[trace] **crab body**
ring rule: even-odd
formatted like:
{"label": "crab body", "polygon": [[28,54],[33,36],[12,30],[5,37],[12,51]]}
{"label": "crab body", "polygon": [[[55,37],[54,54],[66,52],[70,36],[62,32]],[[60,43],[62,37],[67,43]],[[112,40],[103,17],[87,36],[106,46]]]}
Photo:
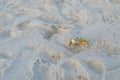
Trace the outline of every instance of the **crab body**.
{"label": "crab body", "polygon": [[69,42],[69,46],[73,48],[75,48],[75,46],[79,46],[81,48],[79,49],[84,49],[88,47],[88,43],[89,44],[87,40],[83,38],[78,38],[74,39],[71,39]]}

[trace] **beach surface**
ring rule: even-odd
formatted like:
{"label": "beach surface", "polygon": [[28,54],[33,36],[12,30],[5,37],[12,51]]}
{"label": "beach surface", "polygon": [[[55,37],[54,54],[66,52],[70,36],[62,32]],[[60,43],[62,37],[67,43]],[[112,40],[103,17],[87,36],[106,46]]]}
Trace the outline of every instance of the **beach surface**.
{"label": "beach surface", "polygon": [[[0,80],[120,80],[120,0],[0,0]],[[73,48],[70,47],[69,42],[71,39],[75,39],[78,38],[85,38],[88,42],[88,47],[81,49],[73,45]]]}

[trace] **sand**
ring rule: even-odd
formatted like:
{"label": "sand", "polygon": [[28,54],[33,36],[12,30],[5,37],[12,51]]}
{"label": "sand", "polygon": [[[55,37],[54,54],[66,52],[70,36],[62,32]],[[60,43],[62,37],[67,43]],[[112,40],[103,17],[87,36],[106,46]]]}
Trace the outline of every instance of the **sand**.
{"label": "sand", "polygon": [[[0,80],[119,80],[120,78],[120,0],[0,0]],[[80,49],[79,47],[71,48],[68,44],[70,39],[74,39],[78,37],[85,38],[89,43],[88,48]]]}

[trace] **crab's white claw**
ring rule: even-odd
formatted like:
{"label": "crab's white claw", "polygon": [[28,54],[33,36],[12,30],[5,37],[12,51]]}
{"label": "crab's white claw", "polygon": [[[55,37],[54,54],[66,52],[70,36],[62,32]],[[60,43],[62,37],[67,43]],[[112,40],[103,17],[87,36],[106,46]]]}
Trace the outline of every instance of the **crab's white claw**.
{"label": "crab's white claw", "polygon": [[75,40],[74,39],[70,40],[73,42],[71,43],[75,43]]}

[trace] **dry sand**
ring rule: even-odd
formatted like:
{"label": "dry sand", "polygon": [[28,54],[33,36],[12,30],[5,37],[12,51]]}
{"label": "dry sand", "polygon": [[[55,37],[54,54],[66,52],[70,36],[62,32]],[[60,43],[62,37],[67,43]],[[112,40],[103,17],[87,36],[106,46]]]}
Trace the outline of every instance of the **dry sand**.
{"label": "dry sand", "polygon": [[[0,0],[0,80],[120,80],[120,0]],[[89,47],[85,49],[81,50],[78,48],[71,49],[68,45],[69,39],[74,39],[77,37],[82,37],[87,39],[89,43]]]}

